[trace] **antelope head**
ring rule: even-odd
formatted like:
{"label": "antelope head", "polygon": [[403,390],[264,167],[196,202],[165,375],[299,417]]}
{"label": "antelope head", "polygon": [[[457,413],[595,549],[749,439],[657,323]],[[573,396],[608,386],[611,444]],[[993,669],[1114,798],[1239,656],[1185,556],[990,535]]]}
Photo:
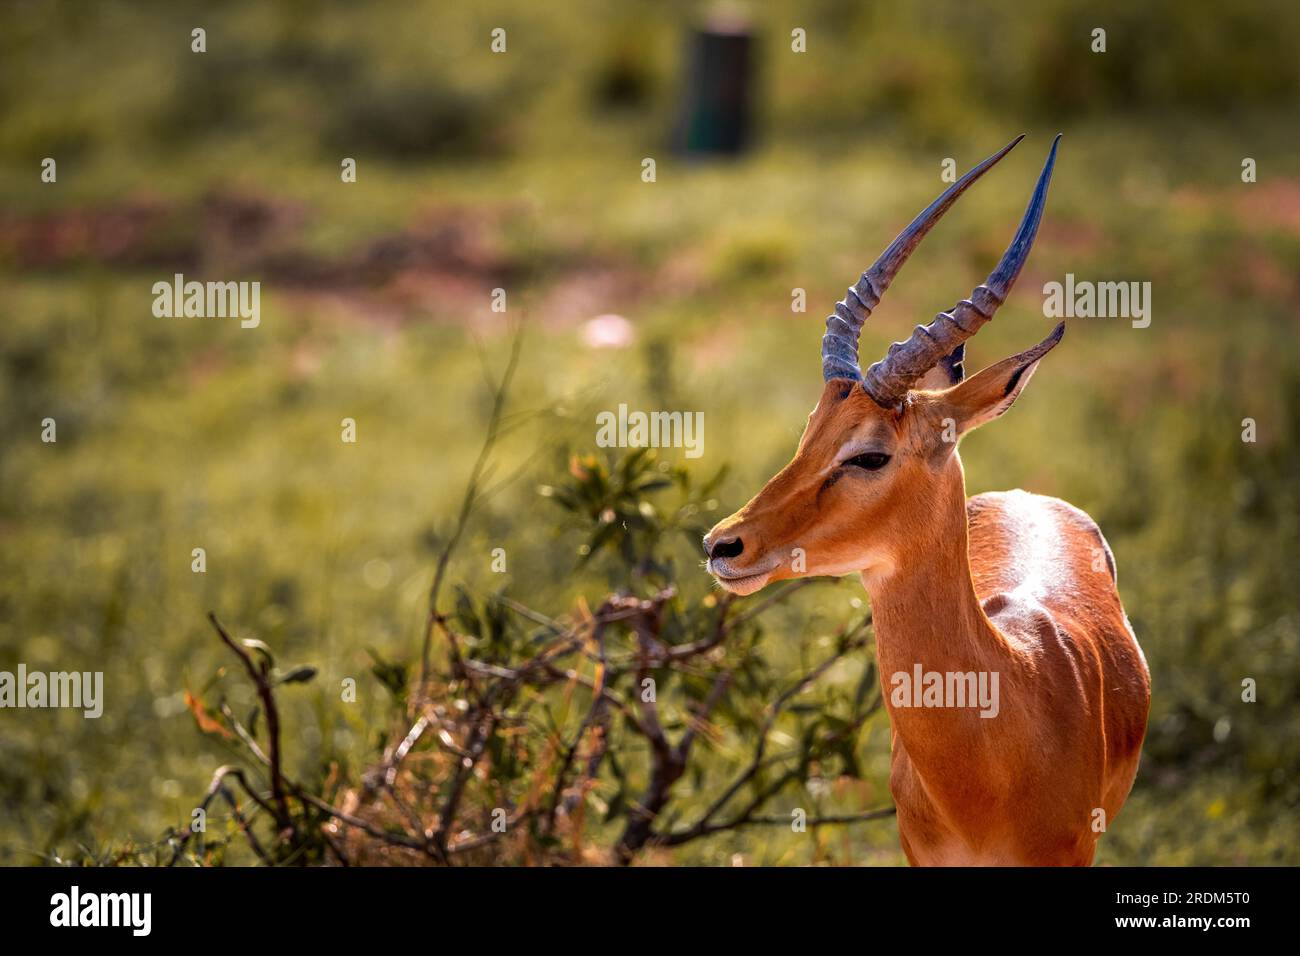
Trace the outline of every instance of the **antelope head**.
{"label": "antelope head", "polygon": [[1056,137],[1016,235],[991,276],[966,299],[916,329],[908,340],[891,345],[885,357],[862,374],[857,358],[860,329],[910,254],[961,194],[1023,139],[1023,134],[954,183],[901,233],[836,306],[822,343],[823,391],[790,462],[742,509],[716,525],[704,538],[708,570],[724,589],[740,595],[752,593],[771,582],[799,576],[862,573],[865,580],[887,578],[920,549],[943,546],[941,514],[951,514],[955,502],[964,521],[964,483],[955,444],[962,434],[1002,414],[1016,399],[1044,355],[1061,340],[1063,323],[1040,344],[964,378],[964,345],[990,318],[1007,297],[1028,256],[1041,219],[1060,136]]}

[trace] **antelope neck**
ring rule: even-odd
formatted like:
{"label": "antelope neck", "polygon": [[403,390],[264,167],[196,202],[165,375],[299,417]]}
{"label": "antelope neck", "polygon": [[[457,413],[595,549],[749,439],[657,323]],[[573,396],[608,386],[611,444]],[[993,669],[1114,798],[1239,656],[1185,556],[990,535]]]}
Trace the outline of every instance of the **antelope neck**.
{"label": "antelope neck", "polygon": [[959,475],[930,513],[933,521],[917,535],[906,558],[899,560],[893,573],[884,578],[863,576],[871,601],[881,677],[887,684],[891,674],[911,671],[917,663],[927,671],[1000,671],[1013,667],[1016,654],[984,612],[975,592],[970,569],[964,481]]}

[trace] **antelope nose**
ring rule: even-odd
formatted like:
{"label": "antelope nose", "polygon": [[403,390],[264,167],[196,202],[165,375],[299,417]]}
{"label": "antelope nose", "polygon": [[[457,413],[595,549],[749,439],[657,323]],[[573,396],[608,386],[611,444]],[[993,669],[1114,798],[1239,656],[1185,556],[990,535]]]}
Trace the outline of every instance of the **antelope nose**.
{"label": "antelope nose", "polygon": [[743,542],[738,535],[720,539],[712,544],[708,552],[711,559],[726,558],[732,558],[740,555],[744,548]]}

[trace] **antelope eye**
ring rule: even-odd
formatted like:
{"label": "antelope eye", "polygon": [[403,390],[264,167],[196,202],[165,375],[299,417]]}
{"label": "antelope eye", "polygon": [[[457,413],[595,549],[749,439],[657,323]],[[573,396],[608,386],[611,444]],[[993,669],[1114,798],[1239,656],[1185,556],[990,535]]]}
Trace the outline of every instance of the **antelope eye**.
{"label": "antelope eye", "polygon": [[876,452],[870,452],[857,455],[844,461],[843,465],[857,467],[872,471],[881,469],[892,457],[887,454]]}

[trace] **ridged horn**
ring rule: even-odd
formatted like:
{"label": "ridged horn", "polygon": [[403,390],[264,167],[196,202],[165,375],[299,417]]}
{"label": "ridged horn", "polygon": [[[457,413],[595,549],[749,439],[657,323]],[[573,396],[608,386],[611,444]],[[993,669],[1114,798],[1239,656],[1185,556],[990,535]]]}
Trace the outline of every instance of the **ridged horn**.
{"label": "ridged horn", "polygon": [[861,381],[863,377],[858,360],[858,345],[861,329],[902,266],[930,230],[955,202],[963,192],[1009,152],[1025,137],[1023,133],[1006,146],[973,168],[954,183],[903,230],[835,307],[835,312],[827,320],[827,331],[823,338],[822,353],[823,374],[826,381],[839,378]]}
{"label": "ridged horn", "polygon": [[951,311],[939,313],[929,325],[918,325],[908,340],[891,345],[885,358],[870,367],[864,379],[864,388],[877,403],[885,407],[895,407],[918,379],[975,334],[989,320],[1006,299],[1029,255],[1041,221],[1060,138],[1059,133],[1053,143],[1017,233],[995,269],[984,283],[976,288],[969,299],[960,301]]}

